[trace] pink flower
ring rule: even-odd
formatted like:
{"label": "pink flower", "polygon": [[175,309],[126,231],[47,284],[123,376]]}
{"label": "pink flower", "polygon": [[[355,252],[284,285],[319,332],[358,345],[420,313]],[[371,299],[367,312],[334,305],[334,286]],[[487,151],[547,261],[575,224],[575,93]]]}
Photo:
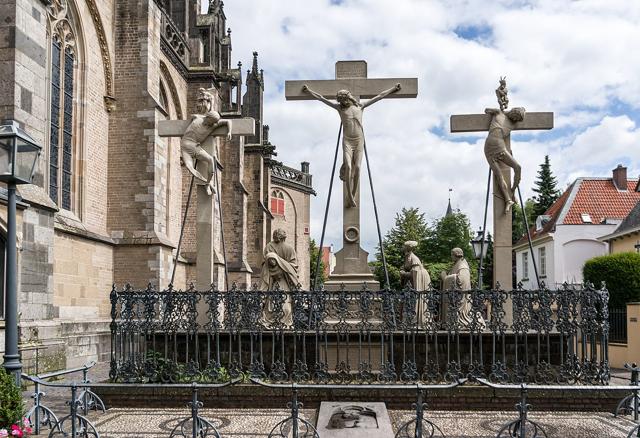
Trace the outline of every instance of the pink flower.
{"label": "pink flower", "polygon": [[0,429],[0,438],[5,438],[9,436],[7,430],[5,429]]}
{"label": "pink flower", "polygon": [[30,421],[27,417],[24,417],[23,420],[23,425],[26,429],[27,428],[31,426]]}
{"label": "pink flower", "polygon": [[14,436],[18,438],[22,438],[23,437],[23,433],[21,429],[18,425],[15,424],[11,426],[11,436]]}

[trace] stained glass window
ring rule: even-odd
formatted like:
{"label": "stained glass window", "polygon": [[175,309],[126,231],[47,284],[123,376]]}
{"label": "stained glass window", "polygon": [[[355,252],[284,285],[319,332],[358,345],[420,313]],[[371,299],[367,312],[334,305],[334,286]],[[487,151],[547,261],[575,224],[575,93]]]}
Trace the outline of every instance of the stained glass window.
{"label": "stained glass window", "polygon": [[62,208],[68,210],[72,210],[73,160],[74,96],[74,73],[75,57],[74,48],[66,43],[69,39],[61,38],[56,32],[52,39],[51,62],[51,87],[49,165],[49,193],[52,200]]}

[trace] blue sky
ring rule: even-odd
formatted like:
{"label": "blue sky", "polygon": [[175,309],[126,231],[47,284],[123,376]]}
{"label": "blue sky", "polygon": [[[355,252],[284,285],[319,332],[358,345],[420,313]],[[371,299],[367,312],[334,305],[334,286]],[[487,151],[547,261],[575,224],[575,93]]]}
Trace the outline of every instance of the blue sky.
{"label": "blue sky", "polygon": [[[465,135],[449,133],[448,121],[451,114],[477,113],[496,105],[494,91],[502,74],[507,76],[511,106],[523,106],[529,111],[555,111],[555,130],[513,134],[514,157],[523,165],[522,195],[529,197],[535,176],[545,154],[549,154],[554,172],[563,188],[580,176],[607,176],[619,162],[627,166],[630,177],[640,175],[640,56],[635,56],[640,38],[640,2],[623,0],[541,1],[397,0],[392,3],[382,0],[228,0],[225,9],[233,40],[233,61],[248,66],[255,49],[265,76],[265,123],[270,124],[270,140],[278,146],[278,159],[295,168],[302,161],[310,161],[318,196],[312,200],[312,236],[319,240],[332,156],[339,119],[332,110],[316,102],[285,102],[283,86],[286,79],[331,79],[334,74],[334,65],[337,60],[366,59],[370,77],[418,77],[419,98],[383,101],[365,111],[364,127],[369,150],[383,232],[393,225],[395,213],[403,207],[416,206],[432,220],[444,214],[449,188],[453,188],[452,205],[468,214],[475,229],[481,224],[487,169],[482,150],[483,134]],[[362,232],[364,247],[371,251],[377,241],[369,193],[363,191]],[[341,206],[334,201],[329,220],[327,241],[341,247]]]}

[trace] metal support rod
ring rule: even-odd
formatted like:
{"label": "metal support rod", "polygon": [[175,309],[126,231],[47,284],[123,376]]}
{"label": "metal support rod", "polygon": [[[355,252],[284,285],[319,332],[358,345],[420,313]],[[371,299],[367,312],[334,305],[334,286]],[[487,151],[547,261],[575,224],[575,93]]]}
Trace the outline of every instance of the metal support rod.
{"label": "metal support rod", "polygon": [[76,402],[77,394],[77,386],[75,382],[72,383],[71,392],[70,412],[71,424],[71,438],[77,438],[77,406]]}
{"label": "metal support rod", "polygon": [[[180,255],[183,238],[187,217],[188,212],[190,205],[194,183],[195,178],[193,175],[190,180],[188,195],[185,207],[178,244],[177,246],[170,283],[172,287],[174,283],[178,259]],[[197,160],[195,164],[197,166]]]}
{"label": "metal support rod", "polygon": [[197,383],[194,382],[192,385],[192,400],[191,404],[192,424],[192,438],[198,438],[198,434],[200,433],[199,429],[198,408],[197,387]]}
{"label": "metal support rod", "polygon": [[492,171],[489,167],[487,183],[487,188],[485,200],[485,206],[483,224],[482,231],[482,235],[479,266],[478,273],[478,287],[481,291],[483,288],[483,269],[484,253],[484,249],[486,230],[487,217],[489,200],[490,187]]}
{"label": "metal support rod", "polygon": [[298,390],[293,388],[292,395],[291,409],[292,423],[292,430],[293,438],[299,438],[299,427],[298,423],[299,409],[298,400],[297,395],[298,397]]}
{"label": "metal support rod", "polygon": [[312,291],[317,290],[317,281],[320,274],[319,272],[322,253],[322,249],[324,242],[328,214],[331,198],[334,178],[340,141],[342,130],[342,124],[341,122],[339,129],[334,158],[329,187],[323,222],[323,226],[321,236],[320,244],[318,250],[318,257],[316,261],[316,267],[315,274]]}
{"label": "metal support rod", "polygon": [[533,248],[529,226],[528,221],[526,215],[525,206],[522,199],[520,187],[518,185],[518,194],[522,212],[524,222],[528,240],[528,244],[532,260],[537,283],[539,290],[541,287],[541,285],[538,273],[537,265],[533,250]]}
{"label": "metal support rod", "polygon": [[416,421],[415,434],[415,438],[423,438],[423,420],[424,414],[423,410],[424,398],[424,390],[417,390],[416,414]]}
{"label": "metal support rod", "polygon": [[371,168],[369,160],[367,148],[366,144],[366,140],[363,140],[363,145],[367,167],[370,186],[375,217],[380,250],[382,259],[385,278],[385,288],[388,289],[390,288],[390,284],[386,260],[380,227],[376,201],[372,178]]}
{"label": "metal support rod", "polygon": [[37,436],[40,432],[40,386],[39,382],[35,382],[34,398],[35,406],[34,416],[35,420],[35,426],[34,424],[35,433]]}
{"label": "metal support rod", "polygon": [[8,182],[7,187],[8,196],[7,203],[7,227],[6,250],[6,289],[5,308],[6,312],[5,317],[5,343],[4,366],[8,374],[13,374],[16,386],[20,387],[22,366],[18,348],[18,341],[19,339],[18,330],[17,283],[17,264],[16,241],[16,185]]}

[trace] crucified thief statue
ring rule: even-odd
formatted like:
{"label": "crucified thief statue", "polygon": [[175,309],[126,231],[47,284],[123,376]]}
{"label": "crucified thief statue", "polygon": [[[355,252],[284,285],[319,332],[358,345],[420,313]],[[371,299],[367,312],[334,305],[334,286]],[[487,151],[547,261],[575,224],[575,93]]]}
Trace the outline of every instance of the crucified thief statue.
{"label": "crucified thief statue", "polygon": [[[182,161],[187,169],[196,179],[198,185],[206,185],[206,191],[209,196],[214,192],[214,182],[213,178],[215,170],[215,162],[212,156],[201,147],[201,143],[205,141],[211,134],[214,130],[223,125],[227,125],[228,129],[227,139],[231,141],[232,135],[232,128],[231,121],[222,119],[220,114],[213,109],[213,97],[209,90],[201,88],[198,91],[196,108],[198,113],[192,116],[189,124],[181,138],[180,148]],[[195,165],[196,159],[207,164],[207,175],[205,176],[197,170]]]}
{"label": "crucified thief statue", "polygon": [[[505,79],[501,77],[500,86],[496,91],[500,108],[489,108],[485,109],[485,113],[491,115],[491,121],[489,127],[489,133],[485,142],[484,149],[485,155],[490,167],[496,178],[505,203],[504,213],[508,215],[514,203],[515,194],[521,178],[521,166],[514,158],[511,152],[510,141],[510,133],[516,127],[516,123],[524,120],[525,114],[525,109],[521,107],[517,107],[507,111],[508,99]],[[499,163],[502,163],[510,167],[514,170],[513,187],[509,187],[500,168]]]}
{"label": "crucified thief statue", "polygon": [[337,104],[325,98],[320,94],[310,89],[307,85],[303,86],[302,90],[309,93],[316,99],[337,110],[340,116],[343,128],[343,163],[340,169],[340,179],[346,183],[347,191],[347,208],[352,208],[357,206],[355,199],[357,195],[362,157],[364,148],[364,136],[362,120],[363,109],[401,89],[399,82],[393,87],[362,103],[358,102],[348,90],[339,90],[336,96]]}

